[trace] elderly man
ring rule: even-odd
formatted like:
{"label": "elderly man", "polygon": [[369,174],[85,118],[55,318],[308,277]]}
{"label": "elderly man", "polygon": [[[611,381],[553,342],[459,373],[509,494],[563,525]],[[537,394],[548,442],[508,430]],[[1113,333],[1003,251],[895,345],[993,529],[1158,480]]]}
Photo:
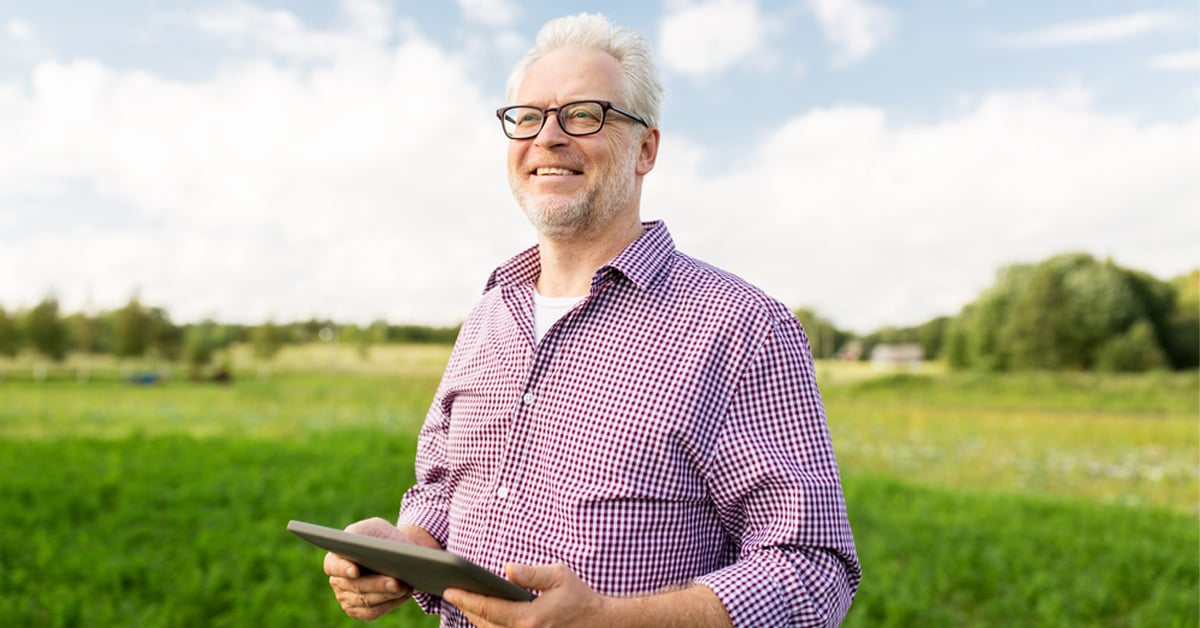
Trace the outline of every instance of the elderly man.
{"label": "elderly man", "polygon": [[[482,300],[464,324],[419,438],[416,483],[404,496],[397,526],[377,518],[351,525],[348,530],[453,551],[538,594],[533,602],[512,602],[451,589],[440,599],[419,591],[415,596],[425,611],[441,613],[443,625],[718,626],[832,625],[844,618],[861,577],[806,336],[789,309],[739,278],[677,252],[665,224],[640,221],[642,178],[654,168],[658,151],[661,90],[649,48],[641,37],[598,16],[582,15],[549,22],[508,81],[509,105],[496,112],[509,141],[508,174],[513,194],[537,230],[538,244],[493,271]],[[412,592],[395,578],[361,573],[355,564],[331,553],[324,563],[337,599],[350,616],[372,620],[404,603]]]}

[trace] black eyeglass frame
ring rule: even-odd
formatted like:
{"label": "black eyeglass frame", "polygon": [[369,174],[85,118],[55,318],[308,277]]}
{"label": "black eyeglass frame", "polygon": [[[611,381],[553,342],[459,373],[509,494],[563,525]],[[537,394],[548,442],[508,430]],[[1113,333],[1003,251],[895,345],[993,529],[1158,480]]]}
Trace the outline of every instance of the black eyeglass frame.
{"label": "black eyeglass frame", "polygon": [[[508,138],[514,140],[522,140],[535,138],[543,130],[551,112],[555,112],[555,118],[561,130],[566,134],[573,137],[581,137],[595,134],[600,132],[607,122],[607,114],[609,110],[615,111],[649,128],[648,122],[637,114],[610,101],[593,99],[586,99],[562,104],[557,107],[541,108],[530,105],[510,105],[496,109],[496,115],[500,122],[503,131]],[[579,133],[570,131],[566,128],[558,114],[561,109],[588,103],[600,104],[601,110],[600,124],[595,130]],[[534,109],[542,112],[542,119],[537,131],[527,136],[515,137],[509,132],[505,124],[505,113],[514,109]]]}

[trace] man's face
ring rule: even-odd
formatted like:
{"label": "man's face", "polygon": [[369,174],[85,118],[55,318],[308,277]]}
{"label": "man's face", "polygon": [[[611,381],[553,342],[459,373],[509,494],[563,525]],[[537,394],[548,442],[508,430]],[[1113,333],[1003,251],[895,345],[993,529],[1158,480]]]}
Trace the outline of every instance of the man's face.
{"label": "man's face", "polygon": [[[641,135],[619,114],[609,112],[604,128],[596,134],[576,138],[563,132],[556,119],[548,119],[538,136],[531,139],[510,141],[508,153],[509,182],[516,199],[540,234],[553,237],[588,235],[603,230],[618,215],[628,211],[636,213],[638,200],[637,168]],[[620,91],[623,79],[618,62],[605,52],[563,48],[549,53],[531,67],[518,88],[516,103],[548,108],[579,100],[608,100],[622,105]]]}

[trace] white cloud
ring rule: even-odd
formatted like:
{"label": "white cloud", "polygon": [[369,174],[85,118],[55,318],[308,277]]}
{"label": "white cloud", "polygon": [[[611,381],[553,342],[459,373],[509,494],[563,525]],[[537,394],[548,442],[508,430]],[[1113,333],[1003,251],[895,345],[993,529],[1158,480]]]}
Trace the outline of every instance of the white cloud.
{"label": "white cloud", "polygon": [[6,37],[0,37],[0,61],[14,62],[18,61],[28,63],[53,57],[52,53],[39,38],[36,29],[28,20],[13,18],[4,23],[3,30]]}
{"label": "white cloud", "polygon": [[22,43],[32,43],[35,38],[32,26],[26,21],[19,19],[11,19],[6,24],[5,30],[8,35],[15,40]]}
{"label": "white cloud", "polygon": [[386,42],[392,33],[392,23],[395,18],[392,12],[390,5],[382,0],[338,0],[343,13],[348,19],[351,32],[367,40],[379,43]]}
{"label": "white cloud", "polygon": [[1111,42],[1128,39],[1160,31],[1182,27],[1189,24],[1189,20],[1181,15],[1160,11],[1146,11],[1132,14],[1082,21],[1057,24],[1026,32],[1006,35],[997,38],[998,43],[1012,47],[1031,48],[1080,45]]}
{"label": "white cloud", "polygon": [[380,46],[375,35],[350,26],[346,31],[309,32],[290,13],[261,12],[242,4],[226,15],[206,14],[202,26],[274,53],[272,60],[243,59],[205,80],[178,83],[146,72],[116,70],[92,60],[38,64],[27,88],[0,84],[0,213],[0,278],[6,306],[34,303],[46,289],[56,289],[67,309],[80,307],[90,295],[98,307],[115,307],[140,286],[145,302],[164,304],[181,321],[212,315],[231,320],[327,315],[352,320],[385,315],[394,320],[449,322],[466,314],[490,269],[530,239],[504,181],[504,139],[486,113],[492,104],[468,78],[464,62],[423,38],[413,38],[394,46]]}
{"label": "white cloud", "polygon": [[185,18],[193,27],[222,39],[236,49],[282,55],[292,61],[306,61],[326,60],[345,56],[361,50],[386,44],[393,31],[394,19],[389,9],[375,0],[341,0],[340,5],[346,28],[336,31],[313,31],[307,28],[296,15],[286,10],[262,8],[239,0],[214,8],[197,12]]}
{"label": "white cloud", "polygon": [[1160,55],[1151,58],[1148,65],[1151,69],[1172,71],[1185,70],[1195,70],[1200,69],[1200,49]]}
{"label": "white cloud", "polygon": [[719,73],[742,62],[761,50],[765,37],[770,32],[767,19],[760,13],[756,2],[749,0],[712,0],[698,3],[672,2],[660,25],[658,51],[664,68],[690,76],[699,77]]}
{"label": "white cloud", "polygon": [[867,57],[893,33],[896,18],[887,9],[866,0],[808,0],[807,7],[816,17],[825,36],[835,47],[834,64],[839,65],[850,65]]}
{"label": "white cloud", "polygon": [[504,28],[512,26],[516,19],[521,13],[520,7],[511,0],[457,0],[458,7],[467,21],[478,23],[494,28]]}
{"label": "white cloud", "polygon": [[[0,83],[0,301],[6,307],[31,305],[53,288],[67,310],[117,307],[139,287],[144,302],[165,306],[178,321],[210,316],[235,321],[323,316],[352,320],[452,323],[463,319],[492,267],[532,241],[532,232],[511,199],[504,176],[505,141],[489,113],[499,94],[482,94],[466,68],[472,56],[432,43],[414,27],[391,23],[395,36],[365,28],[376,5],[343,5],[342,28],[314,31],[290,14],[241,5],[201,16],[204,29],[249,52],[205,79],[182,81],[87,60],[41,63],[18,83]],[[646,178],[645,217],[667,219],[682,250],[745,276],[791,306],[814,305],[840,326],[868,331],[882,324],[911,324],[954,311],[991,283],[999,265],[1082,249],[1164,277],[1200,265],[1200,184],[1193,171],[1200,158],[1200,120],[1155,124],[1099,111],[1084,89],[1048,92],[982,94],[944,121],[898,126],[881,107],[847,105],[796,113],[724,173],[705,168],[704,147],[668,130],[656,170]]]}
{"label": "white cloud", "polygon": [[1181,124],[1141,125],[1131,118],[1096,112],[1084,90],[1070,89],[1055,93],[990,93],[957,117],[930,125],[894,126],[882,109],[864,106],[841,106],[810,111],[781,125],[736,172],[699,174],[700,149],[666,136],[656,170],[647,179],[646,213],[667,218],[684,250],[738,273],[793,306],[813,305],[840,325],[867,332],[884,323],[915,324],[941,314],[953,314],[993,281],[996,268],[1017,261],[1034,261],[1066,251],[1085,251],[1166,277],[1200,265],[1200,181],[1193,170],[1200,161],[1200,117]]}

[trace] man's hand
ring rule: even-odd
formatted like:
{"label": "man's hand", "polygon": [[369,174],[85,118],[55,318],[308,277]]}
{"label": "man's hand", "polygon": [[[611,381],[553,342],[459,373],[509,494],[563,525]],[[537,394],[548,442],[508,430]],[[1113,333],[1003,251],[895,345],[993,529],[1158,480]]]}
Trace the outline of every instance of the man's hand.
{"label": "man's hand", "polygon": [[[393,610],[411,598],[412,592],[410,587],[392,577],[376,574],[362,574],[359,565],[331,552],[326,554],[324,561],[324,572],[330,576],[329,582],[337,600],[347,615],[355,619],[371,621]],[[440,543],[425,531],[414,527],[399,529],[382,518],[373,518],[353,523],[345,531],[396,541],[441,549]]]}
{"label": "man's hand", "polygon": [[514,628],[592,626],[652,626],[656,628],[732,628],[732,623],[721,601],[708,587],[692,584],[650,595],[629,597],[607,597],[594,592],[563,564],[534,566],[510,564],[505,567],[508,579],[522,587],[541,592],[533,602],[514,602],[480,595],[457,589],[448,589],[442,598],[463,611],[476,626]]}
{"label": "man's hand", "polygon": [[605,614],[608,598],[595,593],[566,566],[561,564],[535,566],[511,564],[505,565],[508,579],[519,586],[541,592],[533,602],[515,602],[475,594],[459,589],[447,589],[443,598],[463,611],[476,626],[483,627],[542,626],[547,627],[594,626]]}

